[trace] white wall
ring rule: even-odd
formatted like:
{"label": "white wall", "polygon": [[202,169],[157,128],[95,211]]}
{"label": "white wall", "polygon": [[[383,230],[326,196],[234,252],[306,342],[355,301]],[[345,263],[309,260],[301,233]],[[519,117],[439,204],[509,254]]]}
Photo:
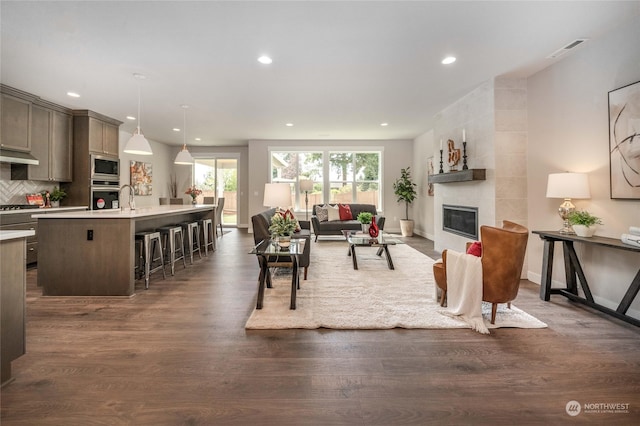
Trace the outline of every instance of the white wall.
{"label": "white wall", "polygon": [[[249,160],[248,184],[249,202],[249,217],[264,210],[263,201],[264,184],[269,181],[269,147],[291,148],[304,147],[310,149],[325,149],[329,147],[335,147],[341,149],[382,147],[384,151],[382,170],[382,179],[384,183],[384,191],[382,195],[382,213],[385,217],[385,230],[392,232],[400,232],[399,219],[404,218],[404,205],[397,204],[392,185],[400,175],[400,169],[413,165],[413,141],[409,140],[260,140],[250,140],[248,154]],[[427,184],[423,181],[418,183],[418,190],[421,191],[420,187]],[[410,209],[410,216],[414,213]]]}
{"label": "white wall", "polygon": [[[142,207],[155,206],[159,205],[159,197],[169,197],[169,176],[172,172],[173,161],[180,147],[174,147],[150,140],[149,141],[153,154],[151,156],[135,155],[124,153],[123,150],[127,142],[131,137],[131,133],[120,130],[119,135],[119,155],[121,167],[120,180],[120,185],[126,184],[130,184],[130,161],[140,161],[152,164],[153,181],[152,185],[152,194],[148,196],[135,196],[135,201],[136,207]],[[125,190],[121,199],[125,206],[128,195],[128,190]]]}
{"label": "white wall", "polygon": [[[622,25],[602,38],[590,41],[559,62],[528,78],[528,116],[529,138],[527,161],[528,177],[528,207],[530,230],[555,230],[561,228],[561,221],[557,214],[557,209],[562,200],[545,198],[548,173],[568,171],[589,173],[591,200],[573,200],[578,209],[585,209],[602,218],[605,224],[599,227],[596,235],[619,239],[621,234],[627,232],[630,225],[640,226],[640,200],[610,200],[609,186],[608,127],[608,92],[640,80],[640,26],[636,20]],[[610,307],[616,307],[640,266],[640,254],[585,245],[577,244],[576,248],[596,300]],[[529,241],[528,258],[528,279],[540,283],[543,244],[539,238],[532,236]],[[565,283],[561,249],[558,245],[553,278],[558,283]],[[640,316],[640,298],[632,304],[633,316]]]}
{"label": "white wall", "polygon": [[413,216],[409,216],[415,220],[415,233],[432,240],[434,239],[434,196],[428,196],[428,181],[427,158],[433,157],[434,172],[438,172],[439,162],[439,157],[434,154],[435,150],[434,141],[434,132],[431,130],[414,139],[413,150],[414,156],[412,169],[412,176],[414,180],[418,185],[417,191],[418,195],[416,199],[412,204]]}

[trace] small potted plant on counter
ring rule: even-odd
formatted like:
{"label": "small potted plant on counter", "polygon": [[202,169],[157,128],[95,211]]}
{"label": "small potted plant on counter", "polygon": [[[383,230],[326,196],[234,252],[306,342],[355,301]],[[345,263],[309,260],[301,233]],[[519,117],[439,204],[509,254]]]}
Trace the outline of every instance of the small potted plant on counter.
{"label": "small potted plant on counter", "polygon": [[603,223],[600,218],[592,215],[586,211],[575,211],[570,213],[568,217],[569,222],[577,236],[586,237],[592,237],[594,234],[596,229],[596,225],[602,225]]}
{"label": "small potted plant on counter", "polygon": [[60,206],[60,202],[67,196],[67,193],[62,189],[58,187],[54,187],[50,194],[49,198],[51,203],[51,207],[58,207]]}
{"label": "small potted plant on counter", "polygon": [[361,224],[363,233],[368,233],[369,229],[372,219],[373,215],[369,212],[360,212],[357,217],[357,219]]}

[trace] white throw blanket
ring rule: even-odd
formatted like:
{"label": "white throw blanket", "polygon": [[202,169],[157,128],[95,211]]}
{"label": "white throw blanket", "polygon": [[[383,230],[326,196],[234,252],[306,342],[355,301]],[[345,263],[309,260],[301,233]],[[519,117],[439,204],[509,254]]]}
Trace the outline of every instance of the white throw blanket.
{"label": "white throw blanket", "polygon": [[446,262],[447,280],[447,310],[445,314],[457,317],[465,321],[475,330],[484,334],[489,334],[489,330],[485,324],[482,315],[482,266],[480,258],[469,254],[448,250]]}

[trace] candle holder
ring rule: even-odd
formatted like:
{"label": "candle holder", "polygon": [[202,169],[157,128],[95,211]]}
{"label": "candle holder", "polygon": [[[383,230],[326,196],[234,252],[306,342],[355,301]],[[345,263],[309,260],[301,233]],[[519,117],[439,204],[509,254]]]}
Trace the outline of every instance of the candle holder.
{"label": "candle holder", "polygon": [[440,165],[439,174],[444,173],[443,166],[443,151],[444,150],[440,149]]}
{"label": "candle holder", "polygon": [[463,165],[462,169],[465,170],[469,169],[468,168],[467,163],[466,146],[466,141],[463,141]]}

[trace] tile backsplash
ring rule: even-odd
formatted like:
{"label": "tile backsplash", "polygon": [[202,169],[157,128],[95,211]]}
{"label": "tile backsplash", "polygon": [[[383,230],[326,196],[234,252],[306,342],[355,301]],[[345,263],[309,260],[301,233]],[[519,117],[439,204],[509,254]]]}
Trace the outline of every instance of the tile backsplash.
{"label": "tile backsplash", "polygon": [[26,194],[37,193],[48,190],[52,190],[54,186],[58,186],[58,184],[49,182],[24,180],[11,180],[11,165],[7,163],[0,163],[0,204],[26,204]]}

